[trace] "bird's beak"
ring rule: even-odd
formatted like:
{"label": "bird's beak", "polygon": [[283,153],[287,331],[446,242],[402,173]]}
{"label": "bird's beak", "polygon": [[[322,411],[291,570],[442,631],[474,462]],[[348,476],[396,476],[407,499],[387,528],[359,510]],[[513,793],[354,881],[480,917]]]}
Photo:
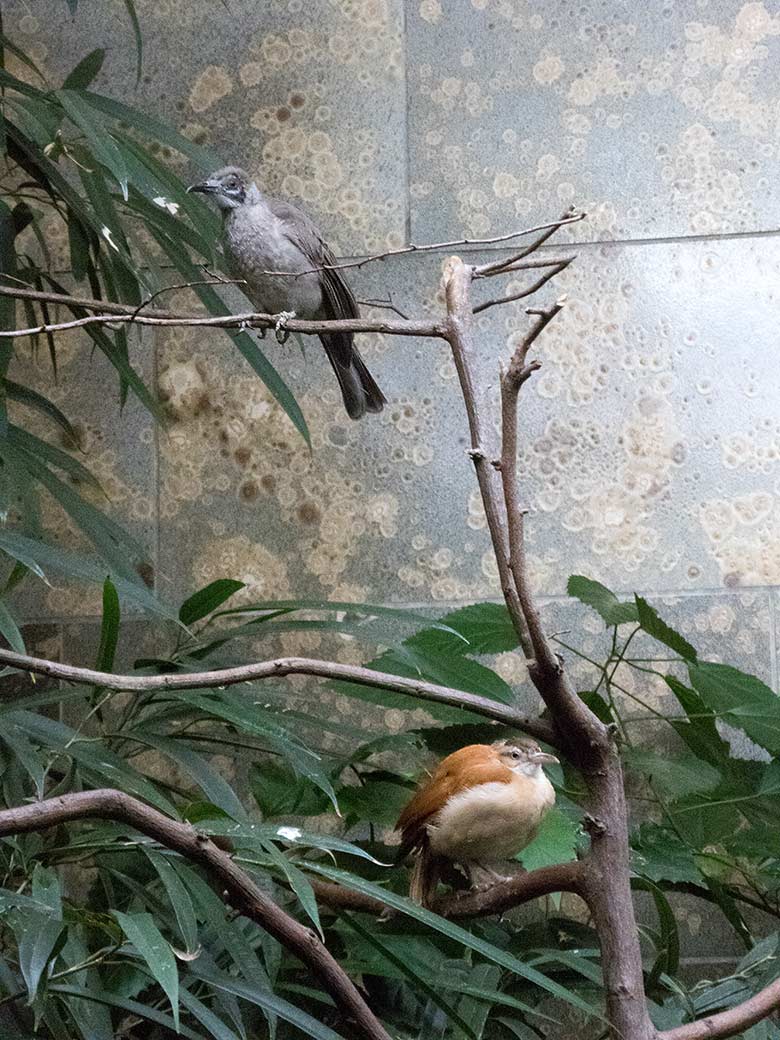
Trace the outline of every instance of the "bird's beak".
{"label": "bird's beak", "polygon": [[220,190],[220,186],[218,182],[212,179],[208,179],[202,182],[193,184],[186,189],[187,193],[195,193],[212,194],[217,192]]}
{"label": "bird's beak", "polygon": [[559,759],[555,756],[545,752],[541,751],[533,755],[533,760],[536,764],[543,765],[559,764]]}

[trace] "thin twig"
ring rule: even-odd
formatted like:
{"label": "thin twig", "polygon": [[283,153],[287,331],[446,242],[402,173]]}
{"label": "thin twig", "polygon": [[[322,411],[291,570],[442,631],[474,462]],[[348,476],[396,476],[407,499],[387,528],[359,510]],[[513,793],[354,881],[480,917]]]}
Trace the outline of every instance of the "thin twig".
{"label": "thin twig", "polygon": [[501,258],[473,268],[473,279],[487,277],[507,272],[511,267],[538,249],[563,226],[580,221],[587,215],[583,212],[576,212],[575,207],[571,206],[557,222],[534,229],[543,232],[535,240],[521,250],[509,257]]}
{"label": "thin twig", "polygon": [[166,286],[153,293],[140,303],[130,317],[131,322],[135,321],[141,311],[145,309],[156,299],[165,293],[206,285],[206,286],[231,284],[236,285],[246,285],[246,279],[225,279],[220,277],[193,281],[186,283]]}
{"label": "thin twig", "polygon": [[739,1034],[780,1008],[780,977],[748,999],[726,1010],[696,1021],[657,1033],[656,1040],[719,1040]]}
{"label": "thin twig", "polygon": [[[257,272],[264,275],[296,278],[319,272],[360,268],[369,263],[386,260],[391,257],[426,252],[441,251],[464,246],[475,247],[495,245],[538,232],[545,232],[536,242],[506,261],[498,263],[497,272],[503,266],[531,253],[561,227],[584,220],[585,213],[575,213],[573,206],[563,217],[554,222],[540,225],[498,236],[480,239],[466,238],[444,242],[424,244],[413,244],[380,252],[358,260],[346,261],[342,263],[321,265],[297,272],[272,270]],[[479,278],[493,273],[489,268],[493,265],[484,265],[484,269],[477,268]]]}
{"label": "thin twig", "polygon": [[551,269],[522,291],[501,297],[494,298],[476,305],[472,311],[475,315],[495,306],[513,302],[527,297],[534,294],[550,280],[566,268],[575,258],[571,257],[565,260],[560,261],[553,265]]}

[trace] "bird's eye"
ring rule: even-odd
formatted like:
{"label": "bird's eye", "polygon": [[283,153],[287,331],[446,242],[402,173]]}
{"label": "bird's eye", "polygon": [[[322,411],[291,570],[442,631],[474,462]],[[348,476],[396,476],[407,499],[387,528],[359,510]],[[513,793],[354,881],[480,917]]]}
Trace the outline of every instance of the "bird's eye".
{"label": "bird's eye", "polygon": [[514,759],[518,759],[521,757],[521,753],[517,748],[513,748],[515,749],[512,749],[511,754]]}

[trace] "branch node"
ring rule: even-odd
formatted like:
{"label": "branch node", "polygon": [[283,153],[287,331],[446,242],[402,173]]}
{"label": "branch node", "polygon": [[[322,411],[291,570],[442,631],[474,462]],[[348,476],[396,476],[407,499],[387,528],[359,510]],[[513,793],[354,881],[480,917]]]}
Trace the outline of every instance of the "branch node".
{"label": "branch node", "polygon": [[588,813],[583,818],[583,827],[593,840],[601,837],[606,833],[607,827],[603,821]]}
{"label": "branch node", "polygon": [[485,452],[481,447],[477,446],[466,450],[466,454],[475,462],[481,461],[486,458]]}

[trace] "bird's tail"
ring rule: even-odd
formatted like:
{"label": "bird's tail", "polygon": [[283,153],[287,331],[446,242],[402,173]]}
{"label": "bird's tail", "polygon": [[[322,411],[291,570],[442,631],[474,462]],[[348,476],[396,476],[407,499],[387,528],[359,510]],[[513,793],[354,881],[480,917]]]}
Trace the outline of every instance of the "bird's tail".
{"label": "bird's tail", "polygon": [[416,904],[428,909],[432,904],[441,874],[443,862],[441,857],[431,850],[429,843],[425,841],[417,853],[410,878],[409,896]]}
{"label": "bird's tail", "polygon": [[379,413],[387,401],[366,366],[357,350],[352,346],[350,333],[348,348],[344,341],[347,334],[324,335],[320,337],[340,386],[345,407],[348,414],[352,419],[358,420],[368,412]]}

